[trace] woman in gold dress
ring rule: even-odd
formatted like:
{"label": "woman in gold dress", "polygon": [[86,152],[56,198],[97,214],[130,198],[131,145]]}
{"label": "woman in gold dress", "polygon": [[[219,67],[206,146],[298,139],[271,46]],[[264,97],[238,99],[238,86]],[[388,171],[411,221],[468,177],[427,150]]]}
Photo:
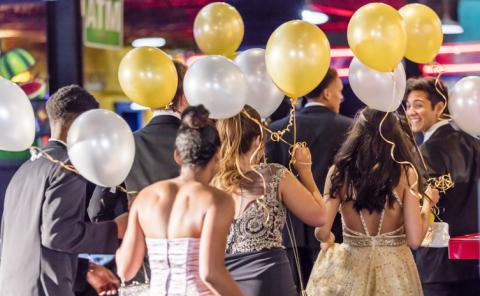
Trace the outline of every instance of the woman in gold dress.
{"label": "woman in gold dress", "polygon": [[[357,296],[388,295],[423,295],[418,273],[410,248],[415,249],[419,247],[428,229],[430,208],[438,201],[438,192],[428,192],[429,197],[420,207],[419,192],[424,192],[422,179],[418,178],[413,167],[405,162],[415,163],[414,147],[401,127],[399,118],[391,113],[387,115],[380,132],[379,125],[386,113],[367,108],[359,113],[347,139],[340,150],[328,174],[324,191],[327,213],[325,226],[316,228],[315,236],[322,242],[322,250],[316,262],[307,286],[307,295],[353,295]],[[335,239],[330,230],[335,216],[338,211],[341,213],[344,239],[342,244],[334,244]],[[392,141],[395,145],[393,155],[401,164],[393,159],[390,151],[391,146],[385,139]]]}

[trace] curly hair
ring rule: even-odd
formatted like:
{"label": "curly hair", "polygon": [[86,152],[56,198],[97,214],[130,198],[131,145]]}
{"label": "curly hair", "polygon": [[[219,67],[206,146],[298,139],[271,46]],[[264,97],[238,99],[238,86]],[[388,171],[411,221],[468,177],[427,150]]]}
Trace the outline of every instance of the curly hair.
{"label": "curly hair", "polygon": [[175,147],[179,156],[182,161],[183,165],[204,166],[210,161],[217,151],[220,145],[220,139],[217,130],[210,122],[208,117],[210,113],[201,105],[187,107],[182,114],[181,124],[175,141]]}
{"label": "curly hair", "polygon": [[232,118],[218,120],[216,125],[219,133],[221,142],[220,153],[221,158],[219,170],[213,180],[213,184],[217,187],[229,192],[234,192],[241,178],[246,178],[240,168],[240,157],[249,151],[253,142],[257,137],[262,135],[260,126],[249,118],[242,112],[247,112],[250,116],[260,122],[261,120],[259,113],[250,106],[245,105],[243,111]]}
{"label": "curly hair", "polygon": [[68,122],[75,118],[78,115],[89,110],[98,108],[99,104],[94,96],[78,85],[70,85],[61,88],[50,97],[46,104],[47,113],[50,120],[60,120],[64,122]]}

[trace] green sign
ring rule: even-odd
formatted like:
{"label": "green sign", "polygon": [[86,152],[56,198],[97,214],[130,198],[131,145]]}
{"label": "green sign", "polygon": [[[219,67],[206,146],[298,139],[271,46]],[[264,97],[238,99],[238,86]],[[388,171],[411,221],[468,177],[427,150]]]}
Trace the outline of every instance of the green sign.
{"label": "green sign", "polygon": [[123,47],[123,0],[82,0],[83,30],[83,34],[84,44],[89,47],[101,48],[118,49]]}

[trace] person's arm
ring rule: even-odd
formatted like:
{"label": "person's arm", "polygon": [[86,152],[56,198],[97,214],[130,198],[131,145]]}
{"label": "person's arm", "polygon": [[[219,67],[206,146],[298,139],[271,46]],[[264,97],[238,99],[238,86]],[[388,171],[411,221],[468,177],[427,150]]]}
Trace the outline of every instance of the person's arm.
{"label": "person's arm", "polygon": [[117,251],[116,254],[117,274],[123,279],[128,281],[136,275],[143,263],[146,250],[145,236],[139,222],[138,209],[139,203],[143,200],[140,194],[135,200],[132,205],[129,213],[127,229],[124,238],[120,247]]}
{"label": "person's arm", "polygon": [[335,238],[331,232],[332,226],[334,222],[335,217],[338,212],[341,201],[340,197],[333,198],[328,195],[331,189],[331,177],[336,167],[332,166],[329,170],[326,179],[324,190],[324,194],[326,197],[326,209],[325,222],[324,226],[315,228],[315,236],[320,242],[325,243],[334,243]]}
{"label": "person's arm", "polygon": [[325,222],[325,204],[314,180],[311,170],[311,157],[308,148],[296,148],[294,153],[296,160],[294,164],[302,182],[301,184],[291,173],[287,173],[280,183],[279,188],[282,200],[286,207],[297,217],[305,223],[314,226],[322,226]]}
{"label": "person's arm", "polygon": [[224,258],[228,232],[234,217],[234,202],[231,196],[225,193],[216,190],[216,195],[213,199],[213,203],[208,210],[204,218],[200,243],[199,266],[200,276],[202,280],[216,295],[231,296],[243,295],[236,283],[232,278],[225,266]]}
{"label": "person's arm", "polygon": [[48,184],[45,194],[45,199],[42,206],[41,236],[41,242],[44,247],[57,251],[74,254],[83,253],[114,253],[118,245],[118,239],[117,226],[115,222],[90,223],[84,222],[85,214],[85,205],[86,181],[78,175],[60,169],[57,173],[49,179],[50,184]]}
{"label": "person's arm", "polygon": [[[416,177],[414,172],[412,169],[408,169],[407,176],[402,178],[404,183],[403,196],[403,213],[406,236],[409,247],[416,250],[421,244],[425,236],[429,226],[429,217],[433,204],[429,199],[425,199],[421,209],[419,200],[418,187],[410,188],[410,184],[414,184]],[[438,202],[439,194],[437,190],[429,188],[426,193],[434,203]]]}

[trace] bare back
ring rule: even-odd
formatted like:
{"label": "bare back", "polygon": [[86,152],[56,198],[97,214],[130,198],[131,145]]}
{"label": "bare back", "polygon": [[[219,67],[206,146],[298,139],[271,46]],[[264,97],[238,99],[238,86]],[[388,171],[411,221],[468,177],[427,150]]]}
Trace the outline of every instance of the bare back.
{"label": "bare back", "polygon": [[140,200],[137,201],[138,215],[139,222],[145,236],[149,238],[160,238],[167,239],[184,238],[188,237],[193,238],[200,238],[205,215],[214,202],[216,189],[198,182],[183,182],[177,179],[159,182],[145,189]]}

